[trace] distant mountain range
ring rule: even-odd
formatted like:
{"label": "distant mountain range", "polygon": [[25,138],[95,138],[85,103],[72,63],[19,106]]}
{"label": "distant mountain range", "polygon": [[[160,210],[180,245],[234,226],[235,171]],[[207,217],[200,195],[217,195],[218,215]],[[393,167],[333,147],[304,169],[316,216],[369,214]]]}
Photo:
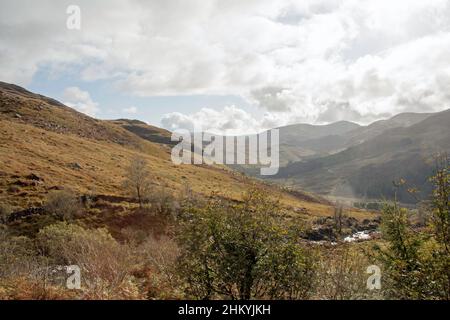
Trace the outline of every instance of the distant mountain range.
{"label": "distant mountain range", "polygon": [[339,122],[323,126],[317,126],[301,124],[280,128],[280,160],[283,166],[277,175],[269,178],[320,194],[352,198],[379,199],[392,198],[396,190],[398,198],[404,202],[416,202],[415,198],[410,195],[405,188],[398,190],[394,188],[393,181],[403,178],[407,181],[407,186],[417,188],[420,192],[417,196],[422,199],[426,198],[432,188],[427,178],[433,173],[433,154],[450,151],[450,110],[437,113],[403,113],[386,120],[378,121],[364,127],[350,122]]}
{"label": "distant mountain range", "polygon": [[425,119],[431,115],[427,113],[402,113],[390,119],[378,121],[366,126],[361,126],[352,122],[342,121],[326,125],[321,125],[299,124],[279,128],[280,132],[280,151],[282,164],[333,154],[371,139],[387,130],[394,128],[410,126]]}

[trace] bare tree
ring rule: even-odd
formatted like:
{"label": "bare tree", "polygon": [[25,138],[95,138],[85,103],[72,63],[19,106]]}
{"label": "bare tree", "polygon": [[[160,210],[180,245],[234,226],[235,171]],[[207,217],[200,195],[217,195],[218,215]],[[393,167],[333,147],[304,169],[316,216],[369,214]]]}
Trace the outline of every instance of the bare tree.
{"label": "bare tree", "polygon": [[334,217],[335,229],[338,235],[341,236],[342,232],[343,220],[343,206],[342,204],[338,202],[335,207],[334,210]]}
{"label": "bare tree", "polygon": [[149,173],[146,160],[139,156],[132,159],[130,164],[126,171],[126,178],[124,182],[124,186],[129,192],[132,196],[138,198],[140,208],[142,208],[143,202],[144,197],[150,187],[150,173]]}

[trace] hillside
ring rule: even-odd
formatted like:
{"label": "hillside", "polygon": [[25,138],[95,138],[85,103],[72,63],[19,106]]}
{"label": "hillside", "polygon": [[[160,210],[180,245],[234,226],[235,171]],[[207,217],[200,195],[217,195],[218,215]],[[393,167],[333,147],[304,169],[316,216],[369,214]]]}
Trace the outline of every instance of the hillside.
{"label": "hillside", "polygon": [[301,124],[283,127],[280,128],[280,162],[283,166],[289,163],[333,154],[344,150],[349,147],[354,146],[375,137],[387,130],[400,127],[408,127],[425,119],[431,114],[423,113],[403,113],[386,120],[380,120],[366,126],[360,126],[354,123],[343,121],[338,122],[327,125],[315,125]]}
{"label": "hillside", "polygon": [[149,125],[144,122],[137,120],[121,119],[116,120],[112,120],[111,122],[116,125],[120,126],[126,130],[136,135],[145,140],[156,143],[162,145],[166,145],[170,146],[176,144],[176,142],[171,141],[171,133],[164,129]]}
{"label": "hillside", "polygon": [[374,122],[367,126],[363,126],[354,130],[349,132],[346,140],[346,148],[368,140],[377,136],[385,131],[390,129],[404,127],[408,127],[424,120],[433,114],[427,113],[401,113],[391,118]]}
{"label": "hillside", "polygon": [[[425,119],[408,127],[400,127],[386,130],[382,133],[361,143],[335,154],[306,161],[293,163],[282,169],[276,178],[318,193],[337,196],[364,198],[392,198],[394,190],[392,180],[403,178],[408,182],[408,186],[418,188],[421,192],[418,197],[424,198],[428,196],[431,186],[426,179],[431,175],[433,167],[432,155],[438,152],[450,152],[450,110],[432,115],[423,115]],[[405,191],[401,191],[398,196],[403,202],[415,202],[414,198],[408,195]],[[377,131],[377,127],[387,125],[382,122],[371,125],[368,136]],[[420,119],[422,115],[415,117],[415,120]]]}
{"label": "hillside", "polygon": [[50,190],[68,188],[82,194],[90,193],[104,195],[124,196],[124,191],[121,186],[124,179],[124,171],[133,157],[139,155],[147,159],[156,186],[165,184],[173,194],[179,193],[187,183],[194,192],[207,196],[214,192],[230,199],[239,200],[243,192],[256,183],[264,188],[270,188],[273,195],[281,197],[282,203],[296,211],[309,215],[332,215],[333,208],[321,200],[299,191],[286,192],[275,186],[262,185],[261,182],[248,178],[225,167],[200,165],[189,165],[175,166],[170,159],[169,132],[135,120],[127,120],[103,121],[86,116],[54,100],[29,92],[22,88],[10,84],[0,83],[0,169],[0,200],[17,208],[23,208],[41,205]]}
{"label": "hillside", "polygon": [[325,125],[298,124],[278,128],[280,137],[280,164],[283,166],[290,162],[298,161],[301,159],[332,153],[333,151],[337,151],[336,146],[342,145],[342,139],[347,133],[357,129],[360,126],[352,122],[343,121]]}
{"label": "hillside", "polygon": [[351,122],[345,121],[339,121],[341,122],[331,123],[333,124],[323,125],[297,124],[278,128],[280,131],[280,136],[283,136],[283,143],[291,144],[295,144],[300,142],[318,138],[336,135],[342,135],[346,133],[356,129],[360,127],[359,125]]}

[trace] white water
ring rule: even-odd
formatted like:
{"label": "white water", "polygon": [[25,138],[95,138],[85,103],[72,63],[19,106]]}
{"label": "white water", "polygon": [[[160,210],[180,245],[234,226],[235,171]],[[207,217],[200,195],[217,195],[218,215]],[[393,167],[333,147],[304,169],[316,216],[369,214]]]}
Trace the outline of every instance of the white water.
{"label": "white water", "polygon": [[373,231],[366,231],[368,230],[364,231],[357,232],[351,235],[344,238],[344,242],[349,242],[364,241],[372,239]]}

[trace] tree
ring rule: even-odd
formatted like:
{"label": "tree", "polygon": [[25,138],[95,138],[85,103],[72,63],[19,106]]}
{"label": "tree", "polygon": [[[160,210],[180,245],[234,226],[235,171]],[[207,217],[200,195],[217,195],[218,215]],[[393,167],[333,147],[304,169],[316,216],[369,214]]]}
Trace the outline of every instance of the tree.
{"label": "tree", "polygon": [[150,188],[150,174],[147,167],[147,163],[145,159],[139,156],[132,159],[129,166],[126,169],[126,178],[124,182],[124,186],[133,197],[137,198],[140,208],[142,208],[144,198],[146,194]]}
{"label": "tree", "polygon": [[385,276],[384,281],[388,297],[408,299],[422,299],[421,289],[425,284],[423,271],[421,268],[422,263],[420,260],[420,249],[423,240],[411,227],[408,220],[408,210],[400,207],[397,203],[385,205],[382,214],[382,221],[381,226],[383,239],[387,241],[387,247],[383,249],[378,246],[375,247],[379,260],[383,263]]}
{"label": "tree", "polygon": [[425,228],[418,230],[413,228],[409,220],[409,210],[400,207],[396,202],[384,207],[382,215],[382,231],[383,237],[386,241],[386,245],[377,247],[378,257],[383,264],[385,277],[389,287],[387,291],[390,297],[404,299],[450,299],[450,254],[449,250],[450,242],[450,208],[449,204],[450,192],[450,163],[448,157],[438,157],[435,175],[430,179],[434,184],[434,190],[432,196],[432,204],[427,210],[428,219]]}
{"label": "tree", "polygon": [[335,230],[338,236],[340,237],[342,235],[343,217],[344,219],[343,210],[343,206],[341,203],[337,203],[334,209],[334,224]]}
{"label": "tree", "polygon": [[437,286],[436,290],[440,292],[441,296],[447,300],[450,300],[450,160],[446,154],[436,157],[436,170],[435,174],[431,179],[434,185],[433,198],[431,212],[430,226],[432,229],[432,235],[437,244],[433,253],[434,263],[438,278],[436,282]]}
{"label": "tree", "polygon": [[293,299],[306,298],[312,286],[314,258],[300,246],[297,229],[283,226],[280,222],[282,211],[278,202],[270,199],[268,195],[255,188],[245,195],[242,203],[234,204],[217,198],[209,202],[205,207],[189,206],[184,210],[177,238],[181,253],[178,263],[178,270],[187,284],[187,291],[196,298],[207,299],[221,297],[236,299],[266,298],[281,299]]}

